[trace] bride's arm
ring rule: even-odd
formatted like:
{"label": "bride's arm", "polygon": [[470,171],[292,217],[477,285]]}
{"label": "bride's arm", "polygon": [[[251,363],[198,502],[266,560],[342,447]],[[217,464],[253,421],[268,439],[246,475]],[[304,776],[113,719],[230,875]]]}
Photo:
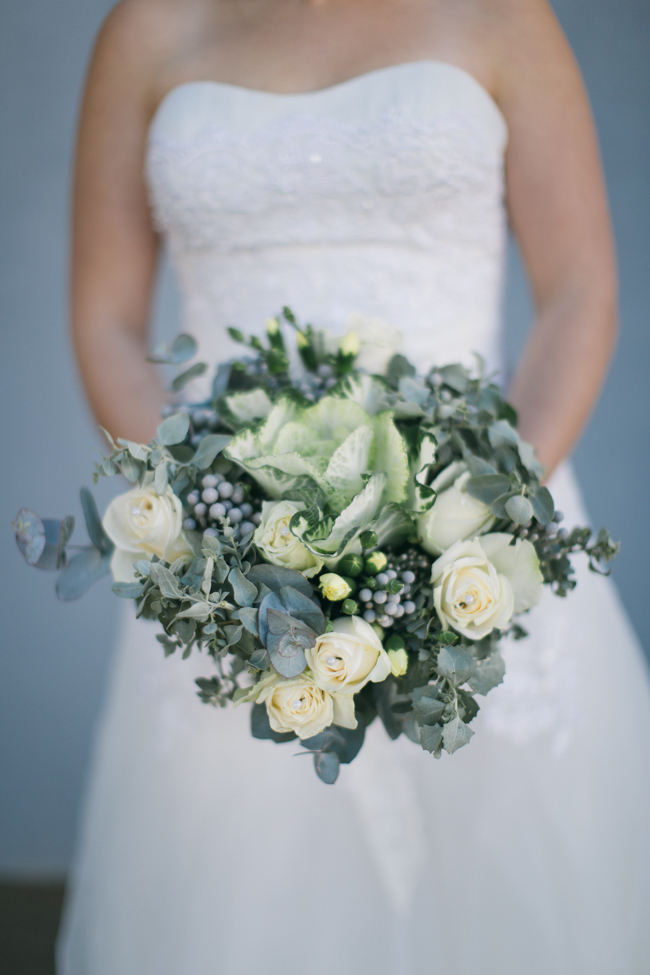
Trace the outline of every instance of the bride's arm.
{"label": "bride's arm", "polygon": [[510,219],[527,269],[537,316],[508,395],[518,410],[522,435],[535,445],[548,474],[571,449],[593,407],[613,351],[617,328],[615,255],[594,124],[578,69],[560,28],[545,0],[511,0],[505,5],[510,9],[499,98],[511,132],[506,159],[507,200]]}
{"label": "bride's arm", "polygon": [[140,7],[136,4],[121,4],[110,14],[98,36],[86,83],[79,125],[74,184],[71,265],[71,322],[74,345],[85,390],[96,421],[113,434],[146,442],[154,433],[164,401],[164,392],[154,367],[146,362],[151,295],[157,265],[158,243],[150,218],[142,172],[147,123],[151,107],[152,56],[147,52],[148,25],[138,22]]}

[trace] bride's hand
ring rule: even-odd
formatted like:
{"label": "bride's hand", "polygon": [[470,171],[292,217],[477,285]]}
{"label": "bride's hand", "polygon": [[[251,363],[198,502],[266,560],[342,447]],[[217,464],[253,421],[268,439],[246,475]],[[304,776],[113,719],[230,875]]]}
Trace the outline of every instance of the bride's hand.
{"label": "bride's hand", "polygon": [[548,474],[571,449],[593,407],[614,347],[617,326],[615,258],[605,190],[593,121],[579,71],[564,36],[545,0],[521,4],[519,0],[505,0],[502,35],[504,46],[500,63],[504,66],[498,94],[510,131],[506,162],[507,201],[510,219],[527,269],[536,310],[536,320],[508,396],[519,411],[521,435],[534,444]]}

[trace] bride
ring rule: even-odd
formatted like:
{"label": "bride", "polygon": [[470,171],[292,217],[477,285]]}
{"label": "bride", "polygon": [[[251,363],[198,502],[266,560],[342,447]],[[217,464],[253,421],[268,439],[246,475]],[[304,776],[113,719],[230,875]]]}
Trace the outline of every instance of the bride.
{"label": "bride", "polygon": [[[184,329],[198,337],[203,356],[214,361],[231,354],[226,324],[255,329],[286,303],[304,320],[342,330],[348,315],[357,311],[401,326],[409,354],[420,363],[470,359],[476,349],[503,375],[499,307],[506,218],[519,241],[535,298],[536,320],[508,393],[518,410],[522,435],[536,446],[568,524],[586,520],[566,458],[594,404],[616,333],[616,276],[610,226],[593,124],[576,65],[546,0],[122,0],[107,18],[94,51],[83,103],[76,164],[72,300],[75,345],[91,407],[99,423],[114,434],[145,442],[153,435],[166,394],[146,357],[151,293],[161,242],[169,247],[184,301]],[[438,763],[407,741],[392,743],[373,725],[361,755],[330,789],[287,749],[250,739],[244,710],[215,711],[197,703],[192,680],[210,667],[202,658],[164,660],[152,628],[125,615],[59,947],[59,975],[231,975],[256,972],[437,972],[548,975],[639,975],[647,970],[650,889],[647,835],[649,696],[640,650],[610,583],[580,569],[578,590],[567,601],[547,600],[529,616],[530,639],[506,647],[506,682],[485,700],[471,745]]]}

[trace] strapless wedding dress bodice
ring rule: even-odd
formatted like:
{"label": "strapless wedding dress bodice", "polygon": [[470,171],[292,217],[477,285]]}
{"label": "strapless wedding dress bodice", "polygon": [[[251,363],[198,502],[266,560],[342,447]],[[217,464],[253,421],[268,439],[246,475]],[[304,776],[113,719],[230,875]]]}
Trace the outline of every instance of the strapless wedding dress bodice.
{"label": "strapless wedding dress bodice", "polygon": [[[378,723],[370,727],[363,751],[332,788],[324,786],[295,748],[251,739],[246,707],[217,711],[197,702],[192,678],[210,673],[211,662],[202,656],[164,659],[152,625],[134,619],[129,605],[99,737],[72,888],[59,945],[59,975],[332,975],[453,972],[457,975],[641,975],[647,971],[648,941],[645,908],[650,899],[647,842],[649,695],[638,646],[611,584],[582,568],[577,592],[564,602],[548,593],[527,621],[530,639],[506,645],[507,679],[482,702],[470,745],[438,762],[404,737],[392,743]],[[505,237],[504,159],[508,128],[495,102],[470,74],[447,63],[426,61],[380,69],[320,91],[276,95],[203,80],[177,86],[163,99],[150,125],[145,167],[154,221],[170,251],[182,297],[183,329],[198,337],[201,355],[213,363],[242,351],[227,338],[226,325],[256,331],[287,303],[301,320],[343,332],[349,314],[360,313],[399,326],[416,364],[472,359],[478,351],[498,374],[502,366],[499,308]],[[585,520],[581,501],[566,468],[553,484],[569,523]],[[626,732],[616,731],[617,700],[625,697]]]}
{"label": "strapless wedding dress bodice", "polygon": [[274,94],[210,82],[195,82],[174,87],[159,106],[150,128],[147,171],[156,223],[168,242],[184,302],[184,327],[199,338],[203,353],[219,359],[234,349],[224,347],[224,323],[259,329],[267,318],[288,303],[300,319],[342,331],[349,313],[358,312],[401,326],[410,352],[421,362],[470,360],[472,350],[481,350],[494,366],[499,360],[499,306],[504,244],[503,155],[508,129],[494,100],[469,73],[446,63],[426,61],[377,70],[323,90],[298,94]]}

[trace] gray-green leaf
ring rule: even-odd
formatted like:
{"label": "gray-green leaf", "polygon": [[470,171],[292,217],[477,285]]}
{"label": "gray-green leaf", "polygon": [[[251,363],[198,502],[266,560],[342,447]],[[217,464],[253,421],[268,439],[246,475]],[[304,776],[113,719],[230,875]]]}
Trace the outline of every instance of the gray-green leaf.
{"label": "gray-green leaf", "polygon": [[163,420],[157,429],[157,436],[161,443],[167,446],[179,444],[185,439],[189,428],[189,416],[185,413],[176,413]]}
{"label": "gray-green leaf", "polygon": [[455,717],[443,727],[443,744],[446,751],[452,753],[468,743],[474,733],[471,728],[457,717]]}

